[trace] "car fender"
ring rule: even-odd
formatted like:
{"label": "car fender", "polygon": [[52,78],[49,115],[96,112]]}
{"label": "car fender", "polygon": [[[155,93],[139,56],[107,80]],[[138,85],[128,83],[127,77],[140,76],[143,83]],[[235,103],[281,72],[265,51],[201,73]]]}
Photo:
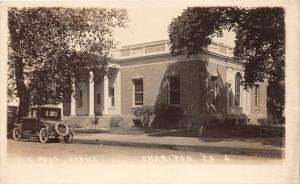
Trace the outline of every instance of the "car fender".
{"label": "car fender", "polygon": [[50,133],[51,132],[51,128],[50,125],[46,124],[41,124],[40,126],[39,124],[38,130],[40,130],[42,128],[46,128],[47,132]]}
{"label": "car fender", "polygon": [[13,129],[16,127],[20,128],[21,130],[22,128],[21,124],[14,124],[13,127]]}
{"label": "car fender", "polygon": [[[67,123],[67,125],[69,129],[69,133],[72,133],[74,135],[75,134],[75,130],[73,126],[72,125],[68,125]],[[66,124],[66,123],[65,122],[65,124]]]}

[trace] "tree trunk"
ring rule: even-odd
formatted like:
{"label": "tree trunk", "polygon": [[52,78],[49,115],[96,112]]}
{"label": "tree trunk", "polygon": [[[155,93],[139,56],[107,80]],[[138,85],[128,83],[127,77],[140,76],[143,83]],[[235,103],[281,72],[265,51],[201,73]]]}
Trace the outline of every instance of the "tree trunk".
{"label": "tree trunk", "polygon": [[267,94],[268,98],[267,104],[268,114],[272,116],[273,118],[277,119],[282,123],[284,123],[284,107],[285,102],[284,97],[285,99],[284,83],[283,85],[280,81],[270,82],[269,80],[268,91],[267,89],[268,95]]}
{"label": "tree trunk", "polygon": [[21,57],[17,57],[16,60],[15,65],[15,69],[16,83],[17,95],[19,98],[19,109],[17,117],[17,123],[19,123],[21,119],[24,115],[28,114],[30,103],[30,99],[29,95],[28,90],[25,84],[24,73],[24,65],[23,61]]}

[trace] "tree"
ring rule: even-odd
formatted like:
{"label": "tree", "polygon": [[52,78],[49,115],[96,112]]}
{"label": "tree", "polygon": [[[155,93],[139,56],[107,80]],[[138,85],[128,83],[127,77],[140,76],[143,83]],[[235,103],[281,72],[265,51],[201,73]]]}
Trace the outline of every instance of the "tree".
{"label": "tree", "polygon": [[256,82],[261,82],[267,79],[269,83],[270,89],[277,91],[270,94],[268,101],[268,107],[272,107],[272,115],[278,118],[282,118],[284,103],[284,85],[283,87],[284,75],[285,47],[284,8],[249,8],[205,7],[203,8],[197,7],[195,8],[187,8],[181,15],[174,19],[169,26],[169,36],[171,44],[170,53],[175,56],[185,54],[189,57],[192,55],[197,55],[202,49],[210,44],[213,37],[218,37],[222,36],[224,30],[232,31],[236,33],[234,53],[234,60],[243,63],[243,67],[245,74],[242,83],[245,89],[251,88],[255,86]]}
{"label": "tree", "polygon": [[127,15],[126,10],[122,9],[86,8],[77,8],[73,9],[69,8],[10,8],[8,14],[9,40],[9,80],[8,91],[11,98],[19,97],[19,118],[27,112],[29,106],[35,104],[39,105],[52,103],[55,104],[68,100],[67,94],[75,94],[72,86],[89,78],[89,71],[102,70],[100,71],[107,72],[107,64],[110,58],[109,51],[115,46],[113,38],[113,29],[116,27],[126,27]]}

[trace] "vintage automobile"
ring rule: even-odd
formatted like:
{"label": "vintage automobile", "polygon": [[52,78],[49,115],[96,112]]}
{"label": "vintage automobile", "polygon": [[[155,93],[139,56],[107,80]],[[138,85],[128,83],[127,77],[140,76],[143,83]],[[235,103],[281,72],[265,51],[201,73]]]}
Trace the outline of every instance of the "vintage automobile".
{"label": "vintage automobile", "polygon": [[33,136],[37,136],[39,141],[42,143],[46,143],[50,138],[54,138],[58,139],[59,137],[63,137],[65,143],[71,143],[74,133],[73,127],[61,121],[61,108],[52,107],[38,106],[36,107],[31,107],[28,116],[21,119],[20,123],[15,123],[13,129],[12,133],[13,139],[17,141],[21,140],[22,136],[25,135]]}
{"label": "vintage automobile", "polygon": [[10,135],[12,131],[13,127],[17,117],[18,107],[19,106],[7,106],[7,134]]}

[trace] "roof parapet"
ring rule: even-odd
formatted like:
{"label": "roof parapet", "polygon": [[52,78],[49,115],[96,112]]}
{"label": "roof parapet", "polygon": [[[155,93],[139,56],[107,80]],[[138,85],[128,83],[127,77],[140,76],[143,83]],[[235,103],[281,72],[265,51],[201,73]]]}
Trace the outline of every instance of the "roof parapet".
{"label": "roof parapet", "polygon": [[[170,45],[169,40],[161,40],[159,41],[149,42],[145,43],[130,45],[119,48],[111,51],[112,57],[112,58],[117,59],[124,59],[137,57],[153,55],[160,54],[165,54],[170,53],[169,48],[170,50]],[[232,57],[233,55],[233,48],[223,44],[223,43],[212,42],[211,44],[204,48],[204,50],[205,50],[228,57]]]}

